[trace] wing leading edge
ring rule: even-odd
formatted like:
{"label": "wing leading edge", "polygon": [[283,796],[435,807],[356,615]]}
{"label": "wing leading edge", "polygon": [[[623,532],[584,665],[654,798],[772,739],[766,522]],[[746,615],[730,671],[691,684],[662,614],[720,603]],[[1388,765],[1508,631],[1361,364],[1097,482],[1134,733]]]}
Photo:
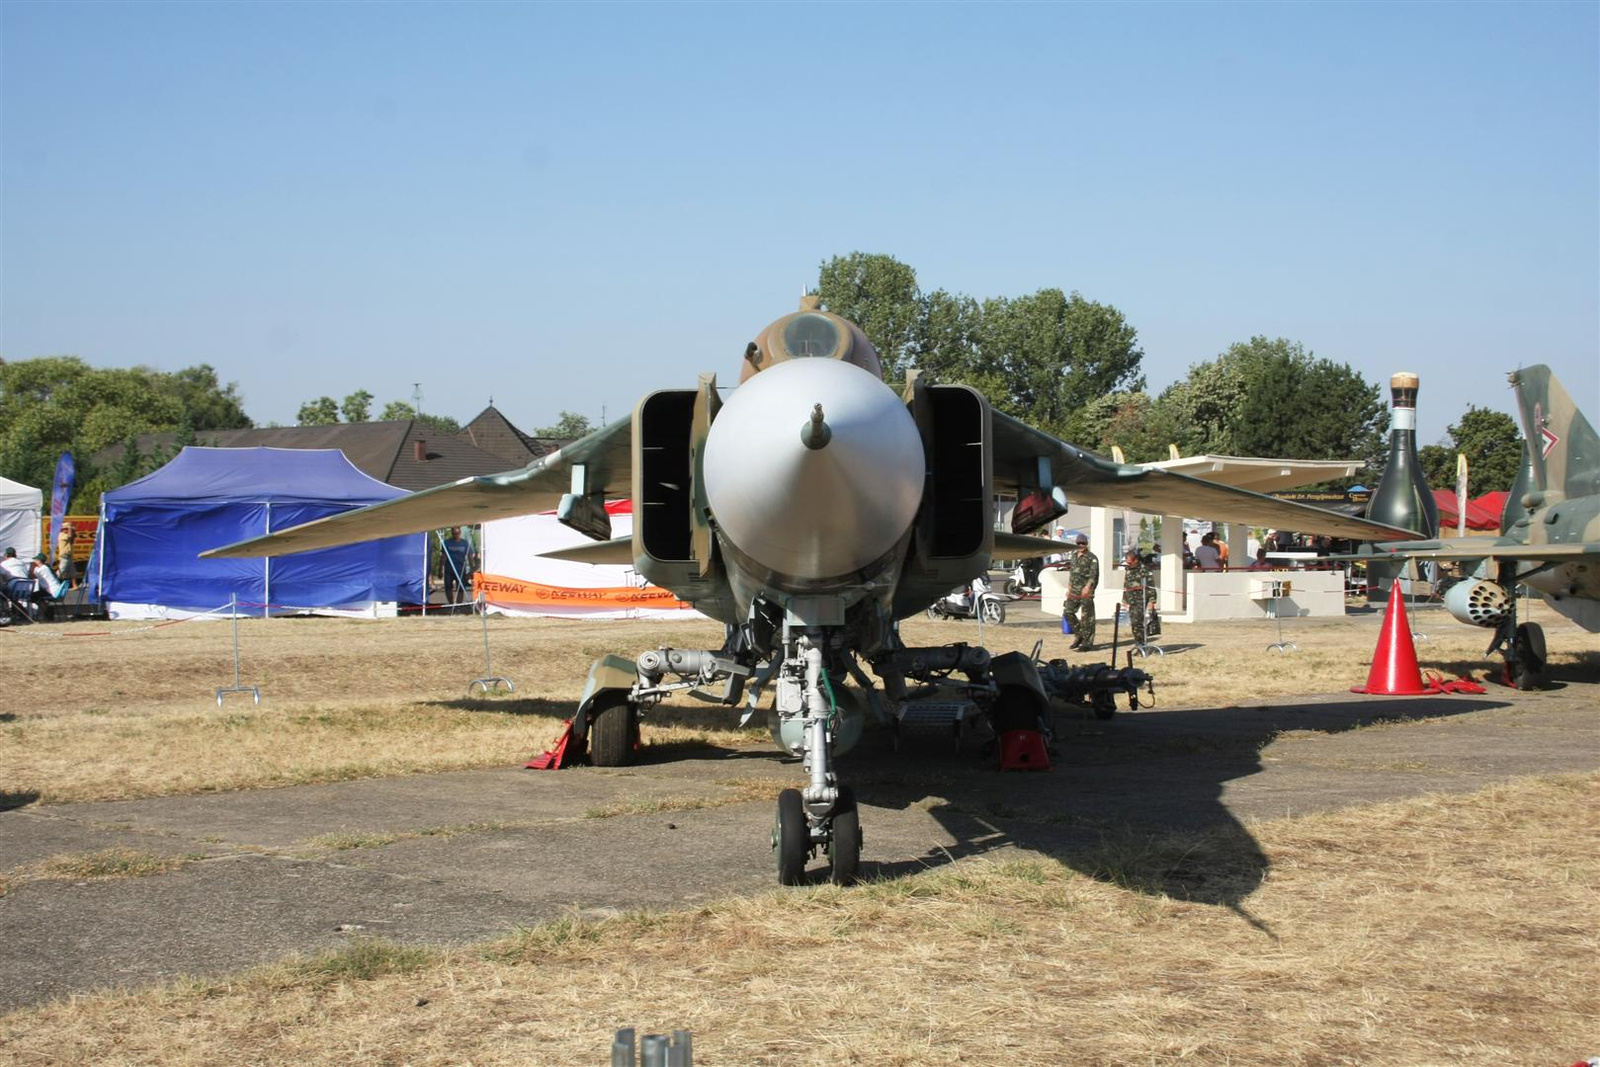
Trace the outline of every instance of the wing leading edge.
{"label": "wing leading edge", "polygon": [[1421,537],[1419,533],[1164,470],[1119,464],[1030,427],[996,410],[992,422],[995,453],[995,479],[998,486],[1014,489],[1036,485],[1038,459],[1049,459],[1053,480],[1074,503],[1134,510],[1151,514],[1205,517],[1364,540],[1406,541]]}
{"label": "wing leading edge", "polygon": [[624,418],[520,469],[488,476],[476,476],[201,553],[202,558],[224,558],[276,556],[452,526],[553,510],[563,495],[571,491],[573,467],[585,467],[587,493],[631,492],[632,421]]}
{"label": "wing leading edge", "polygon": [[[1374,554],[1385,558],[1453,561],[1466,561],[1492,558],[1544,562],[1556,562],[1589,557],[1600,558],[1600,542],[1524,543],[1506,537],[1480,536],[1445,539],[1374,544]],[[1359,555],[1350,558],[1366,559],[1372,556]]]}

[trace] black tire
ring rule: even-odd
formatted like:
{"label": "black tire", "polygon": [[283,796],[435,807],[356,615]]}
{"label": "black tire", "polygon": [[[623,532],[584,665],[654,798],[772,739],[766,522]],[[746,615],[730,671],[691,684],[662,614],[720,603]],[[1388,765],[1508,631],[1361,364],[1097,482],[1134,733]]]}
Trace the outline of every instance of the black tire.
{"label": "black tire", "polygon": [[633,762],[638,731],[637,713],[624,694],[619,693],[608,697],[604,697],[592,716],[589,731],[589,749],[593,765],[601,767],[616,767],[627,766]]}
{"label": "black tire", "polygon": [[1541,625],[1528,621],[1518,625],[1514,639],[1516,658],[1512,680],[1517,689],[1526,691],[1543,688],[1545,684],[1545,670],[1547,663],[1546,645]]}
{"label": "black tire", "polygon": [[809,831],[801,793],[795,789],[786,789],[779,793],[773,838],[779,884],[786,886],[801,885],[805,880],[805,869],[810,850]]}
{"label": "black tire", "polygon": [[834,884],[845,885],[853,883],[857,874],[862,843],[859,813],[853,792],[849,787],[840,787],[832,820],[832,837],[828,850],[830,862],[830,879]]}
{"label": "black tire", "polygon": [[980,601],[979,611],[984,622],[995,625],[1003,624],[1005,620],[1005,603],[995,598],[985,598]]}
{"label": "black tire", "polygon": [[1114,697],[1111,693],[1104,691],[1094,693],[1091,699],[1094,717],[1099,720],[1111,720],[1115,715],[1117,710]]}

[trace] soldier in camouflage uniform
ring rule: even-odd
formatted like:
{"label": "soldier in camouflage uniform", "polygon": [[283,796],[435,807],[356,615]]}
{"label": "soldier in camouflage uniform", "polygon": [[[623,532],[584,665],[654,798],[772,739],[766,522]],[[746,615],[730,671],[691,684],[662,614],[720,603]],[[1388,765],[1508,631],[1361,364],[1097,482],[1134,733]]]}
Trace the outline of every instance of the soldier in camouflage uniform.
{"label": "soldier in camouflage uniform", "polygon": [[1131,545],[1126,549],[1123,600],[1127,607],[1134,645],[1146,644],[1147,601],[1154,590],[1150,567],[1141,559],[1136,545]]}
{"label": "soldier in camouflage uniform", "polygon": [[1100,560],[1088,549],[1088,538],[1080,533],[1076,539],[1077,549],[1070,559],[1063,617],[1068,620],[1074,635],[1073,650],[1092,650],[1095,628],[1095,612],[1094,597],[1100,574]]}

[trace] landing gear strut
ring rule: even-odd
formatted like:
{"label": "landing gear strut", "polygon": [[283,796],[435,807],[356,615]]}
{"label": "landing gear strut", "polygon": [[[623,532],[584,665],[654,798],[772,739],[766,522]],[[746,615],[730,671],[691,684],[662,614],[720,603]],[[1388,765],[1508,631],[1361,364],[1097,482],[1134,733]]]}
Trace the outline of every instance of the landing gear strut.
{"label": "landing gear strut", "polygon": [[859,815],[852,790],[839,784],[832,764],[838,728],[843,718],[831,682],[824,671],[822,650],[803,635],[794,639],[780,666],[776,683],[777,738],[787,751],[802,756],[809,781],[803,790],[787,789],[779,795],[773,837],[779,881],[786,886],[803,883],[806,863],[820,849],[829,859],[831,880],[842,885],[854,880],[858,868],[862,839]]}

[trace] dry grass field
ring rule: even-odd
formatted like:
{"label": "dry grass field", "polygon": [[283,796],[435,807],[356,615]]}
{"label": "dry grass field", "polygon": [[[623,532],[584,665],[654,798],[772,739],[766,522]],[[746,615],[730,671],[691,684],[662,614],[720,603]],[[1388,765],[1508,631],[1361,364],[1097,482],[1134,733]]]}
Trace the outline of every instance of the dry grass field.
{"label": "dry grass field", "polygon": [[[368,941],[225,978],[74,998],[0,1016],[0,1063],[189,1064],[236,1063],[601,1064],[611,1028],[693,1029],[697,1064],[1565,1064],[1600,1051],[1600,1003],[1592,976],[1600,911],[1600,825],[1593,808],[1600,775],[1525,777],[1468,795],[1427,797],[1250,824],[1248,837],[1181,831],[1068,866],[1048,859],[982,860],[846,889],[825,886],[732,898],[691,910],[558,920],[478,946],[430,949]],[[716,644],[715,625],[490,620],[495,671],[516,681],[515,696],[466,700],[466,682],[484,672],[480,623],[463,617],[377,621],[258,619],[240,624],[243,680],[264,690],[260,707],[234,694],[220,710],[212,691],[231,682],[231,630],[224,624],[39,626],[0,635],[9,664],[7,709],[0,715],[0,787],[6,806],[255,788],[510,764],[544,748],[580,694],[588,662],[604,652]],[[1300,652],[1270,654],[1271,622],[1167,628],[1168,657],[1153,662],[1160,708],[1227,706],[1255,699],[1343,690],[1364,680],[1380,624],[1376,616],[1284,623]],[[1422,667],[1483,677],[1486,636],[1435,611],[1415,616]],[[646,726],[646,743],[765,744],[761,730],[738,731],[720,709],[684,704]],[[1596,640],[1539,605],[1556,671],[1576,680],[1600,678]],[[1176,870],[1205,869],[1213,887],[1237,880],[1244,905],[1230,909],[1161,891]],[[984,632],[996,652],[1045,641],[1045,656],[1065,656],[1068,639],[1046,627],[1010,625]],[[909,643],[976,640],[974,624],[909,620]]]}
{"label": "dry grass field", "polygon": [[1135,891],[1182,865],[1205,865],[1214,878],[1253,881],[1259,856],[1230,851],[1229,840],[1196,833],[1153,841],[1142,854],[1110,856],[1099,880],[1046,860],[982,862],[846,889],[827,887],[767,893],[684,911],[549,923],[476,948],[432,951],[367,942],[218,981],[181,983],[150,991],[84,997],[0,1016],[0,1060],[22,1064],[602,1064],[613,1027],[694,1031],[697,1064],[1156,1064],[1451,1065],[1564,1064],[1596,1052],[1595,918],[1600,912],[1600,839],[1592,804],[1599,777],[1522,779],[1463,797],[1431,797],[1251,826],[1272,871],[1240,911]]}
{"label": "dry grass field", "polygon": [[[720,627],[708,622],[675,624],[490,618],[493,672],[513,679],[515,695],[467,700],[467,683],[484,673],[480,622],[469,617],[436,617],[378,621],[298,618],[241,621],[241,681],[262,687],[262,705],[234,693],[218,708],[214,690],[232,684],[232,627],[217,621],[170,625],[82,623],[0,631],[8,662],[8,709],[0,714],[0,791],[48,803],[255,788],[500,765],[543,751],[574,708],[592,660],[608,652],[634,653],[663,644],[697,648],[720,644]],[[1277,632],[1268,621],[1168,627],[1163,639],[1172,654],[1152,662],[1158,707],[1231,706],[1250,699],[1340,691],[1365,681],[1380,623],[1373,615],[1335,620],[1290,620],[1283,628],[1300,652],[1266,653]],[[646,743],[761,744],[764,729],[739,730],[728,711],[685,700],[665,706],[643,729]],[[1414,617],[1429,633],[1417,646],[1421,666],[1451,675],[1486,675],[1487,632],[1458,624],[1438,610]],[[1600,668],[1596,639],[1537,603],[1532,613],[1546,628],[1555,669]],[[1045,657],[1068,656],[1069,639],[1047,626],[986,627],[984,639],[993,651],[1026,650],[1043,637]],[[977,641],[976,624],[915,618],[902,627],[908,644]],[[1033,613],[1016,610],[1011,618],[1026,622]]]}

